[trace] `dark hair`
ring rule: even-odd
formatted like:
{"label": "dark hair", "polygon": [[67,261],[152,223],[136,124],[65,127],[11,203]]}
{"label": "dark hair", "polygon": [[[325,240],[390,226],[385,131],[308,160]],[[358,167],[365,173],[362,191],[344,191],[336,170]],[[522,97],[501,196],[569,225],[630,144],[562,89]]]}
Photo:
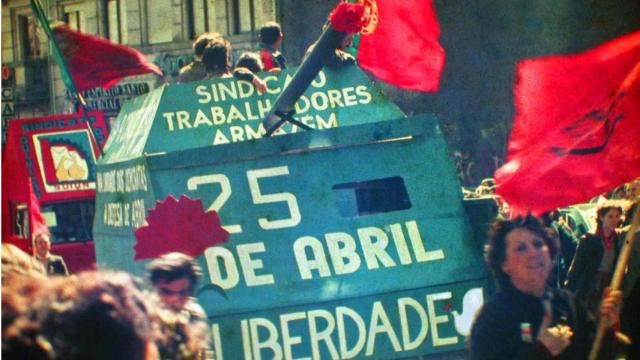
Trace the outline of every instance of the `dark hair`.
{"label": "dark hair", "polygon": [[201,276],[201,270],[192,257],[186,255],[178,252],[172,252],[164,255],[150,263],[147,267],[149,279],[153,285],[155,285],[162,281],[163,282],[169,282],[184,278],[188,278],[193,288]]}
{"label": "dark hair", "polygon": [[259,73],[263,71],[263,64],[260,55],[254,52],[243,52],[240,56],[236,63],[236,68],[241,67],[245,68],[249,70],[255,74]]}
{"label": "dark hair", "polygon": [[193,48],[195,55],[199,57],[203,55],[204,51],[208,44],[212,42],[222,38],[222,35],[216,32],[205,32],[197,37],[194,41]]}
{"label": "dark hair", "polygon": [[209,43],[204,50],[202,60],[206,68],[207,72],[211,73],[228,71],[230,67],[230,61],[229,57],[230,51],[230,44],[226,40],[223,39],[215,41]]}
{"label": "dark hair", "polygon": [[260,41],[265,44],[270,45],[274,44],[282,35],[281,28],[277,22],[271,21],[266,23],[260,28],[259,35]]}
{"label": "dark hair", "polygon": [[62,359],[66,360],[95,359],[113,360],[120,359],[143,359],[147,349],[147,340],[150,336],[150,326],[145,298],[132,277],[124,272],[87,272],[75,276],[44,279],[21,277],[15,277],[3,283],[2,336],[2,355],[8,359]]}
{"label": "dark hair", "polygon": [[597,227],[601,229],[602,225],[601,218],[605,216],[610,210],[618,210],[621,216],[624,214],[623,208],[620,202],[612,200],[608,200],[598,205],[596,215],[597,213]]}
{"label": "dark hair", "polygon": [[535,217],[529,215],[525,217],[518,217],[514,219],[504,219],[496,220],[492,225],[489,234],[488,244],[485,247],[485,259],[499,286],[503,287],[512,283],[509,277],[502,269],[502,265],[506,259],[506,238],[509,233],[515,229],[522,228],[530,231],[541,237],[545,242],[549,250],[550,259],[554,259],[558,250],[555,241],[549,237],[543,224]]}

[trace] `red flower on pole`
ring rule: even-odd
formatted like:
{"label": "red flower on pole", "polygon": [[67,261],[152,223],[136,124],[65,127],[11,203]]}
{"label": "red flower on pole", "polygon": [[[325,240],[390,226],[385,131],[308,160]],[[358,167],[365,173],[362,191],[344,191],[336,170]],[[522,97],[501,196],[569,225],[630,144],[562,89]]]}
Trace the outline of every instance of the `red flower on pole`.
{"label": "red flower on pole", "polygon": [[361,30],[365,23],[365,6],[361,3],[348,3],[342,2],[337,5],[337,7],[331,12],[329,20],[332,28],[337,31],[347,33],[355,33]]}
{"label": "red flower on pole", "polygon": [[134,260],[155,258],[170,252],[181,252],[193,257],[199,256],[208,248],[227,241],[230,234],[222,227],[218,215],[215,211],[204,211],[201,199],[195,200],[183,195],[177,200],[170,195],[163,201],[157,201],[156,207],[149,210],[146,218],[147,224],[135,230],[136,244],[134,245],[135,253]]}

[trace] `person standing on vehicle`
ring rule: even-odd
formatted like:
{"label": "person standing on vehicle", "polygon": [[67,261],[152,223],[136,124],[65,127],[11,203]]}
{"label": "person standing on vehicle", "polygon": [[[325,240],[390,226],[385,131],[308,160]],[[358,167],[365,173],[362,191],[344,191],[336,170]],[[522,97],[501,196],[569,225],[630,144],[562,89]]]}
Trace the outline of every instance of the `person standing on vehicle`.
{"label": "person standing on vehicle", "polygon": [[214,32],[205,32],[197,37],[193,44],[195,60],[181,68],[179,72],[179,82],[183,83],[202,80],[207,77],[207,71],[202,59],[206,47],[214,41],[222,38],[221,34]]}
{"label": "person standing on vehicle", "polygon": [[263,65],[264,71],[271,71],[277,73],[286,68],[286,60],[280,50],[284,37],[282,33],[281,26],[276,22],[271,21],[266,23],[260,28],[259,35],[260,44],[259,47],[259,52]]}
{"label": "person standing on vehicle", "polygon": [[68,270],[65,262],[62,256],[51,254],[50,251],[51,243],[49,234],[45,233],[39,233],[35,235],[34,243],[35,251],[35,257],[43,266],[47,275],[69,275]]}

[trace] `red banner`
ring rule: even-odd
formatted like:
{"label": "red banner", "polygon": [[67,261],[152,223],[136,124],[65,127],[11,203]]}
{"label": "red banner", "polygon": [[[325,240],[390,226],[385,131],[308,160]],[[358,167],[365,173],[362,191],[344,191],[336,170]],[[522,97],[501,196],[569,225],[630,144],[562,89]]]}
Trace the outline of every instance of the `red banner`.
{"label": "red banner", "polygon": [[12,162],[8,177],[3,177],[3,188],[6,180],[15,185],[10,197],[16,196],[26,200],[25,178],[30,177],[37,197],[44,202],[74,199],[82,199],[94,196],[96,184],[95,165],[108,136],[107,127],[101,112],[89,112],[84,114],[61,115],[28,119],[15,119],[9,122],[9,128],[5,159]]}
{"label": "red banner", "polygon": [[640,176],[640,30],[581,54],[566,56],[552,56],[522,61],[518,66],[515,93],[516,116],[507,151],[507,163],[495,172],[498,194],[502,196],[516,213],[521,214],[528,211],[539,214],[549,210],[582,202]]}
{"label": "red banner", "polygon": [[162,76],[162,71],[155,65],[148,62],[143,54],[132,48],[114,43],[98,36],[86,34],[73,30],[65,25],[57,25],[52,28],[54,36],[67,65],[78,91],[99,87],[108,88],[114,85],[124,77],[149,73],[155,73]]}
{"label": "red banner", "polygon": [[445,52],[439,43],[440,27],[434,8],[432,0],[376,0],[378,21],[377,26],[371,34],[361,36],[357,54],[358,64],[378,78],[386,82],[405,89],[429,92],[438,90],[440,76],[444,66]]}

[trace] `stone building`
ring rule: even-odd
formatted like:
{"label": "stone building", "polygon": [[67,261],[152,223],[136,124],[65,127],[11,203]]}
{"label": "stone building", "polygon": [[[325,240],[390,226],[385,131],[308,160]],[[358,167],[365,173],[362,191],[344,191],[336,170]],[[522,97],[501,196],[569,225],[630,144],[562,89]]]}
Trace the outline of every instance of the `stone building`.
{"label": "stone building", "polygon": [[[84,94],[90,108],[103,110],[106,116],[113,118],[126,98],[144,93],[163,83],[173,81],[180,67],[192,60],[192,40],[203,31],[218,31],[231,41],[235,55],[244,50],[255,48],[257,38],[256,31],[264,22],[278,19],[277,0],[40,0],[46,14],[50,19],[63,21],[75,29],[107,38],[112,41],[138,49],[163,70],[165,76],[147,75],[127,78],[108,91],[100,89],[89,90]],[[50,55],[49,41],[33,14],[28,0],[3,0],[2,5],[2,67],[3,81],[2,120],[74,112],[75,106],[65,88],[57,65]]]}

